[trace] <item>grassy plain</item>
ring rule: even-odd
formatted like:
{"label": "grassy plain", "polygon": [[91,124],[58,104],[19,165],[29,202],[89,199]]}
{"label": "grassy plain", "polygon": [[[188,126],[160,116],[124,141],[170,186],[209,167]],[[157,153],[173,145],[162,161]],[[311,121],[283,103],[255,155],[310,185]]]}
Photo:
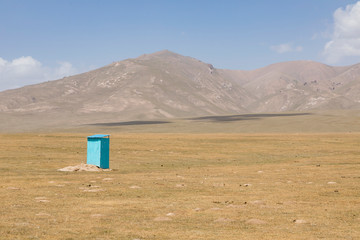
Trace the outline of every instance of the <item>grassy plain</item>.
{"label": "grassy plain", "polygon": [[58,168],[86,162],[86,136],[92,133],[44,133],[0,134],[0,239],[181,239],[322,239],[359,239],[360,233],[360,133],[285,133],[250,134],[240,133],[111,133],[110,166],[113,170],[108,172],[57,172]]}

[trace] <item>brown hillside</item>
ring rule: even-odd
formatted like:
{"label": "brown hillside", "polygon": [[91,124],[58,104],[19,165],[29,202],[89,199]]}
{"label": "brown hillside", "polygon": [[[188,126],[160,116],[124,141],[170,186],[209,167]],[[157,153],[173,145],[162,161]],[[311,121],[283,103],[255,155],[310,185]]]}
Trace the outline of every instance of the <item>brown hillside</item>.
{"label": "brown hillside", "polygon": [[57,80],[6,91],[0,93],[0,118],[11,119],[15,122],[30,121],[29,126],[54,125],[64,125],[102,121],[118,121],[194,117],[198,116],[264,112],[304,111],[315,110],[342,109],[360,109],[360,64],[346,67],[334,67],[311,61],[296,61],[273,64],[263,68],[251,71],[215,69],[212,65],[193,58],[183,56],[166,50],[150,54],[146,54],[136,58],[113,63],[104,67],[85,73]]}

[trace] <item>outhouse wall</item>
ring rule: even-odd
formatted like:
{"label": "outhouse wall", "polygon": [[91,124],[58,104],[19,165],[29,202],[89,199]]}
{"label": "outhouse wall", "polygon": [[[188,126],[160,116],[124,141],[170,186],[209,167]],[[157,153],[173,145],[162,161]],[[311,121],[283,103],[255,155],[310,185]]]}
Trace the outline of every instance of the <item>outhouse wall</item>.
{"label": "outhouse wall", "polygon": [[108,135],[95,135],[93,136],[89,136],[87,140],[87,164],[92,164],[104,169],[109,168],[109,140]]}

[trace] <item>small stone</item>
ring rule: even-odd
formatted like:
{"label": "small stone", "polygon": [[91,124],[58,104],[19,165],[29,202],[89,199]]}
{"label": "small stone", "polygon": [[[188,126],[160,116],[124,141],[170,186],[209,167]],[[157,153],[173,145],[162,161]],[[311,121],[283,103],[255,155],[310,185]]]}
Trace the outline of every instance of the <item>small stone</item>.
{"label": "small stone", "polygon": [[94,188],[96,189],[88,189],[82,190],[85,192],[100,192],[105,190],[98,188]]}
{"label": "small stone", "polygon": [[297,219],[292,221],[297,224],[303,224],[308,222],[306,221],[301,219]]}
{"label": "small stone", "polygon": [[134,186],[130,186],[129,188],[134,189],[140,189],[142,187],[138,186],[132,185]]}
{"label": "small stone", "polygon": [[39,213],[37,213],[36,216],[52,216],[50,214],[41,212]]}
{"label": "small stone", "polygon": [[336,182],[329,182],[326,184],[336,184]]}
{"label": "small stone", "polygon": [[114,179],[112,178],[105,178],[101,180],[105,181],[112,181]]}
{"label": "small stone", "polygon": [[185,187],[185,184],[176,184],[176,187],[181,188]]}
{"label": "small stone", "polygon": [[171,221],[172,219],[168,217],[158,217],[154,218],[154,221],[160,222],[165,221]]}
{"label": "small stone", "polygon": [[258,205],[265,205],[265,202],[262,200],[256,200],[248,202],[251,204]]}

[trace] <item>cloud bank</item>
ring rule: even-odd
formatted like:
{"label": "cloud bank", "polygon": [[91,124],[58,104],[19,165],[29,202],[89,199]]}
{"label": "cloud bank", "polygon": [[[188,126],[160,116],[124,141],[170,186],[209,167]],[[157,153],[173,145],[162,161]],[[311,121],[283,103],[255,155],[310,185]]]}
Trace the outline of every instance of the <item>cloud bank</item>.
{"label": "cloud bank", "polygon": [[289,52],[301,52],[303,50],[302,46],[294,46],[290,43],[283,43],[285,44],[275,45],[271,46],[270,48],[271,50],[276,52],[280,54],[286,53]]}
{"label": "cloud bank", "polygon": [[331,64],[339,63],[343,59],[346,57],[353,57],[360,56],[360,0],[356,3],[351,5],[346,6],[345,9],[340,8],[335,11],[333,15],[334,19],[334,31],[332,35],[331,40],[327,42],[324,48],[324,54],[328,63]]}
{"label": "cloud bank", "polygon": [[0,57],[0,91],[8,89],[17,88],[26,85],[38,83],[50,80],[58,79],[67,76],[72,75],[77,73],[77,70],[68,62],[59,62],[57,67],[52,68],[41,65],[43,64],[30,56],[25,57],[23,56],[9,61],[4,59]]}

